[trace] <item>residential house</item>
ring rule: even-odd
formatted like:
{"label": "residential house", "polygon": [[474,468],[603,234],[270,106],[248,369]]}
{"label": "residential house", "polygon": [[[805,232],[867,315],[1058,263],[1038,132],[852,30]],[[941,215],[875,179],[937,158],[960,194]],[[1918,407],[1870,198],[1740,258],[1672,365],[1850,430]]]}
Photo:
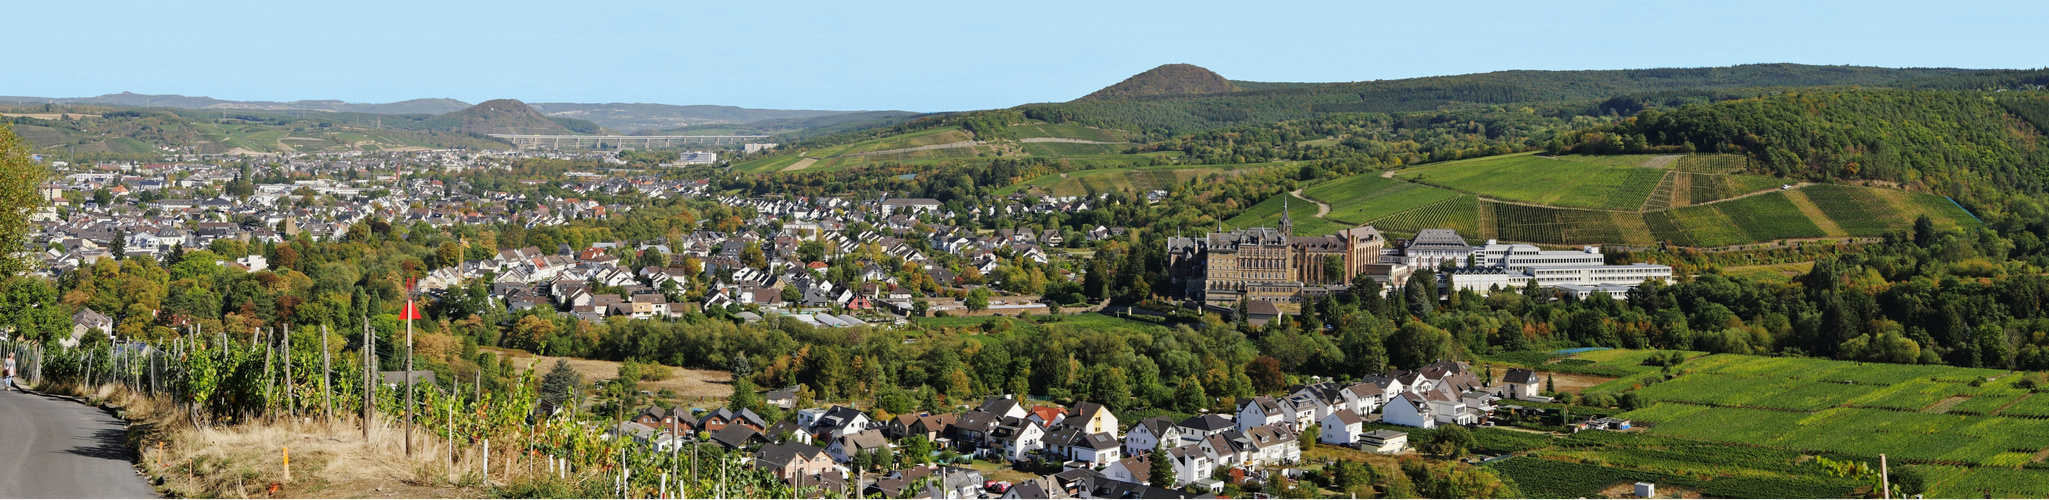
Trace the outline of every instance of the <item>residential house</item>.
{"label": "residential house", "polygon": [[1363,419],[1356,413],[1350,410],[1339,410],[1322,419],[1318,439],[1320,443],[1344,446],[1349,446],[1358,441],[1363,425]]}
{"label": "residential house", "polygon": [[1382,409],[1382,421],[1388,424],[1430,429],[1436,428],[1438,419],[1432,414],[1432,405],[1422,396],[1414,392],[1404,392],[1387,403]]}
{"label": "residential house", "polygon": [[1068,410],[1064,420],[1067,425],[1078,426],[1090,433],[1107,433],[1114,436],[1120,431],[1119,423],[1115,415],[1101,404],[1086,402],[1081,402]]}
{"label": "residential house", "polygon": [[834,461],[823,449],[807,444],[766,444],[754,454],[754,468],[771,470],[779,478],[787,481],[799,477],[821,475],[829,473],[837,474]]}
{"label": "residential house", "polygon": [[1161,416],[1144,419],[1134,426],[1125,436],[1123,441],[1125,454],[1130,455],[1149,453],[1163,442],[1168,443],[1169,447],[1179,446],[1181,442],[1181,429],[1168,417]]}
{"label": "residential house", "polygon": [[888,447],[889,443],[879,430],[870,430],[851,433],[834,437],[826,449],[827,453],[839,462],[844,463],[850,462],[859,454],[865,452],[873,453]]}

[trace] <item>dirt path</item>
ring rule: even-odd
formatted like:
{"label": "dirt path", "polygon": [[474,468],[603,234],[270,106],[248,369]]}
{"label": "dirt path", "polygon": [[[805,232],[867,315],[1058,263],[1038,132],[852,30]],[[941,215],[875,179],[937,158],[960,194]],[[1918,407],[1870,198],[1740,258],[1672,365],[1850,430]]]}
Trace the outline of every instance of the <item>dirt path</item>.
{"label": "dirt path", "polygon": [[[2024,400],[2035,395],[2032,393],[2013,400],[1993,411],[1988,413],[1988,415],[1998,415],[2007,409]],[[2039,454],[2035,457],[2035,461],[2042,461],[2045,457],[2049,457],[2049,448],[2045,448],[2043,454]]]}
{"label": "dirt path", "polygon": [[1664,168],[1684,155],[1662,155],[1656,157],[1650,158],[1640,165],[1641,167],[1652,168]]}
{"label": "dirt path", "polygon": [[840,155],[833,157],[858,157],[887,154],[902,153],[941,149],[966,148],[985,144],[981,141],[969,140],[949,143],[869,152]]}
{"label": "dirt path", "polygon": [[806,157],[779,170],[783,172],[802,170],[811,166],[819,161],[818,159]]}
{"label": "dirt path", "polygon": [[1670,207],[1674,208],[1687,206],[1692,204],[1691,193],[1691,185],[1694,179],[1693,173],[1679,172],[1674,172],[1673,178]]}
{"label": "dirt path", "polygon": [[1936,414],[1946,413],[1955,406],[1972,398],[1965,396],[1952,396],[1936,403],[1922,410],[1921,413]]}
{"label": "dirt path", "polygon": [[1298,189],[1291,192],[1290,194],[1300,199],[1310,201],[1318,206],[1318,210],[1314,217],[1321,218],[1331,212],[1330,205],[1320,200],[1303,195],[1303,189]]}
{"label": "dirt path", "polygon": [[1019,142],[1024,143],[1063,143],[1086,144],[1132,144],[1125,142],[1118,142],[1096,141],[1068,138],[1037,137],[1020,139]]}
{"label": "dirt path", "polygon": [[[1673,187],[1677,173],[1667,171],[1662,177],[1659,184],[1640,206],[1638,212],[1645,212],[1672,207]],[[1664,204],[1657,203],[1660,191],[1664,193]]]}
{"label": "dirt path", "polygon": [[1835,236],[1846,236],[1848,233],[1832,220],[1810,199],[1800,190],[1787,190],[1786,196],[1802,213],[1810,218],[1826,235]]}

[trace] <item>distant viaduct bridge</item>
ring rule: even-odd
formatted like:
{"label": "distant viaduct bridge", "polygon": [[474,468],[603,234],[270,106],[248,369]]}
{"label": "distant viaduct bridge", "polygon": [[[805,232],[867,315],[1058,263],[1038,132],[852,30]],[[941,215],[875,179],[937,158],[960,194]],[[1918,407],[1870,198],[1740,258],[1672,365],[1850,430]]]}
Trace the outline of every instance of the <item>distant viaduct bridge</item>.
{"label": "distant viaduct bridge", "polygon": [[619,148],[634,147],[643,148],[672,147],[690,144],[715,144],[742,143],[752,140],[767,139],[768,135],[537,135],[515,134],[487,134],[491,137],[506,140],[523,149],[534,148],[560,149],[565,148]]}

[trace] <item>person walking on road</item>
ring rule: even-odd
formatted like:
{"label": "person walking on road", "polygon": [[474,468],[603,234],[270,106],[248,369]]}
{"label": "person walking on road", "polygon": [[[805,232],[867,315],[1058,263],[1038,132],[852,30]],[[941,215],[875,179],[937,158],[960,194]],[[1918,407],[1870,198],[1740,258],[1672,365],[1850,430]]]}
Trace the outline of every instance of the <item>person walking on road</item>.
{"label": "person walking on road", "polygon": [[10,352],[7,357],[4,363],[4,379],[0,379],[0,387],[4,387],[8,391],[15,391],[14,379],[17,368],[17,363],[14,354]]}

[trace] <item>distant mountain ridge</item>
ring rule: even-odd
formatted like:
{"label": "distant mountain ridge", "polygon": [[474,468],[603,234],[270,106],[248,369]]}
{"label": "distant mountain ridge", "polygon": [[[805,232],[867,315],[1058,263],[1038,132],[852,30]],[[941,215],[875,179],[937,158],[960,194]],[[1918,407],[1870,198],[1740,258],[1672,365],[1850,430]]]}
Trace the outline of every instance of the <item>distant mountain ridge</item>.
{"label": "distant mountain ridge", "polygon": [[1232,92],[1244,90],[1235,83],[1208,69],[1193,65],[1176,63],[1159,66],[1075,100],[1081,102],[1142,97],[1211,94]]}
{"label": "distant mountain ridge", "polygon": [[[596,125],[586,121],[554,118],[543,114],[524,103],[514,99],[494,99],[477,104],[466,109],[442,115],[430,121],[438,128],[473,134],[511,134],[566,135],[577,133],[596,133],[601,131]],[[565,124],[564,120],[591,125],[584,130],[575,130],[575,123]]]}
{"label": "distant mountain ridge", "polygon": [[0,101],[32,103],[79,104],[139,107],[159,107],[185,109],[216,109],[280,111],[301,110],[393,114],[443,114],[469,108],[470,104],[459,100],[443,98],[414,99],[389,103],[350,103],[338,100],[303,100],[287,102],[265,101],[237,101],[170,94],[157,95],[122,92],[91,97],[57,98],[14,96],[0,96]]}
{"label": "distant mountain ridge", "polygon": [[719,105],[676,105],[649,103],[558,103],[530,103],[535,110],[552,117],[571,118],[589,121],[608,128],[628,132],[669,129],[708,124],[738,124],[758,122],[766,120],[796,120],[866,112],[854,111],[757,109]]}

